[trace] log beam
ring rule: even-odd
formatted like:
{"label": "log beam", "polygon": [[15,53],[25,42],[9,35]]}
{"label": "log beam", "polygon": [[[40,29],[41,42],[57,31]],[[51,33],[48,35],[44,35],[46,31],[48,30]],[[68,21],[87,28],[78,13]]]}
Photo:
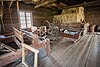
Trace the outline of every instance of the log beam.
{"label": "log beam", "polygon": [[[11,0],[2,0],[5,1],[13,1]],[[19,0],[17,1],[21,1],[23,0]],[[15,1],[17,0],[12,0]]]}
{"label": "log beam", "polygon": [[41,3],[36,5],[34,8],[36,8],[47,5],[48,4],[56,2],[58,0],[49,0],[45,1]]}
{"label": "log beam", "polygon": [[10,8],[13,2],[13,0],[11,0],[9,7]]}

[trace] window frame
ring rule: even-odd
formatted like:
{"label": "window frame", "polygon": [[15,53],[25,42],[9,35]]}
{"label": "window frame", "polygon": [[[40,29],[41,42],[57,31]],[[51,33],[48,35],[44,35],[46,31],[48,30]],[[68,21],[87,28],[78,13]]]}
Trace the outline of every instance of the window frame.
{"label": "window frame", "polygon": [[[33,25],[33,21],[32,16],[33,18],[32,12],[26,11],[20,11],[19,13],[20,19],[20,23],[23,24],[27,25],[24,27],[26,28],[23,28],[21,24],[21,27],[22,29],[27,29],[28,27],[29,29],[28,24],[30,24],[30,23],[29,23],[26,21],[31,21],[31,22],[31,26]],[[21,12],[24,13],[24,16],[21,16],[20,12],[21,14]],[[22,20],[21,21],[21,17],[24,17],[25,20]],[[30,16],[25,15],[28,13],[30,13]],[[30,17],[30,20],[27,20],[27,17]],[[22,21],[26,22],[25,23],[22,23]]]}

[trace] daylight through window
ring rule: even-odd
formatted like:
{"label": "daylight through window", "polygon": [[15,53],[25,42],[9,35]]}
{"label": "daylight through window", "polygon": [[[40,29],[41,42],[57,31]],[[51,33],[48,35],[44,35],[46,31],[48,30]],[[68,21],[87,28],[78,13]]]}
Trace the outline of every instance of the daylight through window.
{"label": "daylight through window", "polygon": [[32,16],[31,12],[19,12],[20,16],[21,28],[24,29],[29,28],[32,24]]}

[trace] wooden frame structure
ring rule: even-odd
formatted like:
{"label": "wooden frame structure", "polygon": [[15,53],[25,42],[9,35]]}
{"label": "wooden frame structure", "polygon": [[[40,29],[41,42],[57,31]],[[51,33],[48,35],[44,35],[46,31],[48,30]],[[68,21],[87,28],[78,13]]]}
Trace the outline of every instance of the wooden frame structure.
{"label": "wooden frame structure", "polygon": [[24,43],[22,43],[22,63],[27,67],[28,67],[30,66],[26,63],[25,58],[25,49],[27,49],[35,53],[34,62],[34,67],[37,67],[38,65],[38,56],[39,50],[36,49],[31,47]]}
{"label": "wooden frame structure", "polygon": [[26,67],[30,66],[26,63],[25,58],[25,52],[26,54],[25,49],[27,49],[35,53],[34,63],[34,67],[37,67],[38,60],[38,56],[39,50],[36,49],[31,47],[31,46],[28,45],[24,43],[23,34],[23,33],[19,31],[15,28],[12,29],[14,29],[14,33],[15,35],[14,40],[19,47],[21,46],[22,48],[22,62]]}

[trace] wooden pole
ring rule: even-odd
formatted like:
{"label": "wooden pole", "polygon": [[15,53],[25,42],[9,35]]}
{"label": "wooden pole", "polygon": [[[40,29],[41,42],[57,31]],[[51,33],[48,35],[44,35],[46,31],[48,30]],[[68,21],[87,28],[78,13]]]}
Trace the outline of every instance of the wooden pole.
{"label": "wooden pole", "polygon": [[19,10],[19,4],[18,0],[16,0],[17,11],[18,17],[18,21],[20,29],[21,33],[22,32],[20,19]]}
{"label": "wooden pole", "polygon": [[0,5],[1,3],[0,8],[0,12],[1,20],[0,18],[1,22],[1,23],[3,31],[5,31],[5,29],[3,21],[3,1],[0,1]]}
{"label": "wooden pole", "polygon": [[9,8],[10,8],[13,2],[13,0],[10,2]]}
{"label": "wooden pole", "polygon": [[13,29],[13,24],[12,15],[12,11],[10,7],[9,9],[10,17],[11,25],[12,23],[12,27]]}

